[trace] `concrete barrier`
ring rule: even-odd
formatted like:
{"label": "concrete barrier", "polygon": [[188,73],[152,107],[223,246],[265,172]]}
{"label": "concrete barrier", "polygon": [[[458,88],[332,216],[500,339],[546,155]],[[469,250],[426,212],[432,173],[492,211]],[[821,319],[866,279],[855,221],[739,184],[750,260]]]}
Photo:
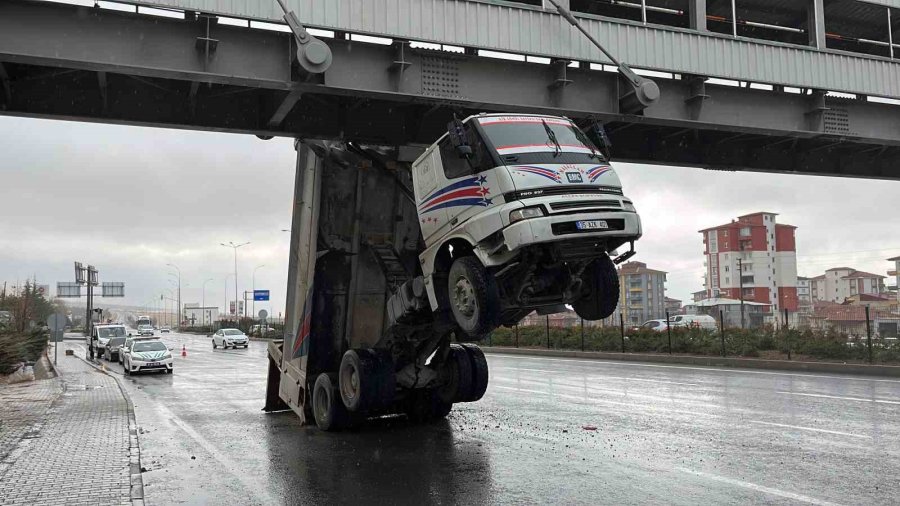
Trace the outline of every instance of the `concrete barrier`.
{"label": "concrete barrier", "polygon": [[496,347],[482,346],[484,353],[557,357],[603,360],[644,362],[721,367],[775,370],[843,374],[900,377],[900,366],[858,364],[852,363],[795,361],[703,356],[626,353],[590,352],[544,349]]}

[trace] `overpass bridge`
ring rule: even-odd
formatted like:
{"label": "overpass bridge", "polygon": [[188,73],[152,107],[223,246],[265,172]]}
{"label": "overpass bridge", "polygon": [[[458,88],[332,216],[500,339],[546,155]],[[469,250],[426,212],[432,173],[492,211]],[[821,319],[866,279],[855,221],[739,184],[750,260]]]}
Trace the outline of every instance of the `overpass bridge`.
{"label": "overpass bridge", "polygon": [[900,0],[562,0],[595,38],[640,73],[652,76],[662,92],[659,101],[638,112],[622,106],[623,84],[611,62],[542,0],[286,0],[301,22],[329,47],[334,59],[326,72],[306,72],[295,59],[297,45],[275,0],[150,0],[125,2],[6,0],[0,3],[0,114],[279,136],[348,140],[394,146],[429,144],[442,132],[451,114],[490,111],[553,112],[607,124],[616,160],[713,168],[898,179],[900,163],[900,45],[894,43]]}

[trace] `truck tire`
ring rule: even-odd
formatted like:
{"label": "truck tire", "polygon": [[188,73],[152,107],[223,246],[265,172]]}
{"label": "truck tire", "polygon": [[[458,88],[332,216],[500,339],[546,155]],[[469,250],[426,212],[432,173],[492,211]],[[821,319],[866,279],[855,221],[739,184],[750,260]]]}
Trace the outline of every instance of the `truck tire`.
{"label": "truck tire", "polygon": [[338,376],[339,388],[342,400],[350,412],[359,412],[388,407],[394,400],[396,391],[396,380],[393,360],[388,350],[376,349],[356,349],[347,351],[342,358]]}
{"label": "truck tire", "polygon": [[600,320],[608,317],[614,313],[618,303],[619,295],[619,280],[614,263],[608,256],[604,255],[593,261],[585,270],[582,277],[587,292],[583,297],[572,304],[573,308],[578,316],[586,320]]}
{"label": "truck tire", "polygon": [[451,344],[450,347],[446,365],[449,371],[449,382],[437,389],[436,393],[440,399],[446,403],[460,402],[464,402],[471,396],[472,388],[472,371],[471,360],[466,349],[457,344]]}
{"label": "truck tire", "polygon": [[349,415],[340,397],[338,389],[334,380],[330,374],[322,373],[317,377],[313,391],[313,412],[316,423],[319,428],[324,431],[335,431],[345,427],[349,419]]}
{"label": "truck tire", "polygon": [[457,324],[464,334],[476,340],[481,340],[496,328],[496,321],[499,317],[499,296],[497,287],[493,278],[484,268],[478,259],[473,256],[467,256],[455,259],[450,270],[448,280],[448,294],[451,311]]}
{"label": "truck tire", "polygon": [[464,402],[474,402],[480,400],[486,391],[489,380],[489,371],[487,362],[484,353],[477,345],[466,343],[461,345],[466,351],[471,364],[472,378],[472,386],[469,397]]}

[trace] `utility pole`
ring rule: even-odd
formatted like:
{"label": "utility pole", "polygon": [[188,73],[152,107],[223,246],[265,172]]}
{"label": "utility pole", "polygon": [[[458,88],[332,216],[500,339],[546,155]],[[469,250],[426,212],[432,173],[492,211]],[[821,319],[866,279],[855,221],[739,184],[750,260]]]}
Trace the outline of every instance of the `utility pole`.
{"label": "utility pole", "polygon": [[739,275],[740,297],[741,326],[742,330],[745,328],[744,305],[744,294],[743,289],[744,287],[743,278],[742,259],[738,258]]}
{"label": "utility pole", "polygon": [[177,294],[177,301],[178,307],[176,312],[178,319],[176,326],[180,326],[182,321],[182,310],[181,287],[181,273],[179,268],[175,264],[169,263],[165,265],[175,268],[177,272],[178,285]]}
{"label": "utility pole", "polygon": [[250,244],[250,241],[243,243],[237,245],[230,241],[228,244],[222,243],[219,244],[223,246],[232,248],[234,252],[234,266],[235,288],[234,292],[235,314],[236,318],[238,315],[238,291],[237,260],[237,249],[243,246]]}

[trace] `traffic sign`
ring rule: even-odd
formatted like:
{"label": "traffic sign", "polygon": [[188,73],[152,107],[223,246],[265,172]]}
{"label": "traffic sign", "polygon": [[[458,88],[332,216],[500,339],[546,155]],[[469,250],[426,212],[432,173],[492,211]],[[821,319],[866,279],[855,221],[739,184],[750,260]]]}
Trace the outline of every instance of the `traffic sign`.
{"label": "traffic sign", "polygon": [[67,319],[65,315],[61,313],[57,313],[52,315],[48,319],[47,324],[50,330],[55,332],[58,331],[63,331],[67,323]]}
{"label": "traffic sign", "polygon": [[269,290],[253,290],[253,301],[270,301],[269,297],[270,293]]}
{"label": "traffic sign", "polygon": [[268,312],[264,309],[262,309],[258,312],[258,316],[261,320],[265,321],[268,316]]}

